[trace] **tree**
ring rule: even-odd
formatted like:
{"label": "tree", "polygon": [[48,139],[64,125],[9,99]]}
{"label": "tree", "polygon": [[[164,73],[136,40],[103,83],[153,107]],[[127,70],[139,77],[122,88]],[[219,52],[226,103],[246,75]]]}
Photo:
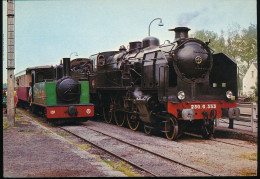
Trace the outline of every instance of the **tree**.
{"label": "tree", "polygon": [[[256,26],[255,24],[251,24],[248,28],[241,29],[240,25],[236,23],[233,23],[229,28],[227,32],[225,32],[222,30],[220,35],[212,31],[202,30],[197,31],[193,34],[191,36],[202,40],[203,41],[208,41],[208,39],[211,39],[211,43],[209,45],[215,52],[216,53],[222,52],[229,56],[230,58],[234,60],[238,63],[245,62],[247,63],[247,68],[249,68],[250,64],[253,62],[257,61],[257,31]],[[226,38],[224,38],[224,37],[226,33]]]}
{"label": "tree", "polygon": [[205,42],[209,40],[210,38],[211,44],[210,42],[209,47],[213,49],[215,51],[219,50],[217,48],[218,45],[216,44],[219,43],[218,40],[218,34],[212,31],[204,30],[198,30],[200,31],[197,31],[193,34],[191,34],[192,39],[193,38],[197,38]]}
{"label": "tree", "polygon": [[[230,28],[225,33],[222,29],[220,36],[216,33],[212,31],[202,30],[197,31],[191,36],[200,39],[203,41],[208,41],[210,38],[212,42],[208,45],[217,53],[220,52],[227,54],[230,58],[234,60],[238,63],[246,62],[247,64],[247,70],[252,63],[253,62],[257,61],[257,29],[255,24],[251,24],[248,28],[241,29],[240,25],[236,23],[235,23],[228,27]],[[224,37],[226,33],[226,38],[224,38]]]}
{"label": "tree", "polygon": [[[256,25],[252,24],[247,28],[241,29],[240,25],[236,23],[231,24],[226,32],[222,30],[220,35],[212,31],[202,30],[197,31],[193,34],[191,36],[195,38],[201,39],[203,41],[208,41],[208,39],[211,39],[211,44],[210,42],[209,47],[213,49],[217,53],[224,53],[232,59],[236,61],[239,67],[239,89],[243,88],[242,87],[242,80],[252,62],[257,61],[257,32]],[[244,61],[247,65],[243,64]]]}
{"label": "tree", "polygon": [[224,31],[222,30],[220,35],[212,31],[204,30],[200,30],[198,31],[197,31],[193,34],[191,34],[191,37],[200,39],[200,40],[204,41],[204,42],[209,40],[210,39],[209,47],[216,53],[220,53],[221,52],[227,54],[226,42],[224,36]]}
{"label": "tree", "polygon": [[253,92],[254,94],[254,96],[258,96],[258,90],[257,83],[256,81],[255,86],[254,86],[249,87],[255,91]]}
{"label": "tree", "polygon": [[247,68],[249,68],[249,67],[252,63],[253,62],[257,61],[257,32],[256,25],[252,24],[246,29],[243,29],[242,32],[240,44],[240,48],[241,54],[240,52],[241,61],[247,63]]}

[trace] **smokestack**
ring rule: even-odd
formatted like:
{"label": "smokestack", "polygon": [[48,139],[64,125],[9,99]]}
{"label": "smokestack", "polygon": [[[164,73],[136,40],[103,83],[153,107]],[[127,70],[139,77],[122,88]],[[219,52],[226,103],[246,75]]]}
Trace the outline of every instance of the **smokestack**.
{"label": "smokestack", "polygon": [[63,77],[68,76],[70,76],[70,58],[63,58],[63,70],[62,68]]}
{"label": "smokestack", "polygon": [[188,38],[188,32],[190,29],[186,27],[177,27],[173,29],[169,29],[169,31],[175,31],[175,41],[179,41],[177,40]]}

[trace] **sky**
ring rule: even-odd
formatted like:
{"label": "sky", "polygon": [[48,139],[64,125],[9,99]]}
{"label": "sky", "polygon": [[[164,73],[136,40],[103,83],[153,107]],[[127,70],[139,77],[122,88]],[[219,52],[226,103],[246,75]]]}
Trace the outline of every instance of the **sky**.
{"label": "sky", "polygon": [[[156,18],[161,18],[164,26],[158,26],[159,20],[152,22],[150,29],[151,36],[159,37],[161,45],[166,40],[174,41],[174,32],[167,30],[180,26],[186,26],[191,29],[189,33],[193,33],[199,30],[206,30],[213,31],[220,34],[221,30],[227,31],[234,24],[239,24],[241,28],[248,28],[250,24],[257,24],[257,19],[256,0],[15,0],[15,74],[29,67],[45,65],[54,65],[58,64],[62,58],[69,57],[73,58],[80,57],[88,58],[91,55],[103,51],[118,50],[121,45],[128,46],[129,42],[136,41],[140,41],[148,36],[148,28],[151,21]],[[6,14],[7,4],[6,0],[2,0],[3,10],[3,71],[3,83],[7,82],[7,73],[6,69],[7,63],[7,18]],[[78,56],[74,52],[77,52]]]}

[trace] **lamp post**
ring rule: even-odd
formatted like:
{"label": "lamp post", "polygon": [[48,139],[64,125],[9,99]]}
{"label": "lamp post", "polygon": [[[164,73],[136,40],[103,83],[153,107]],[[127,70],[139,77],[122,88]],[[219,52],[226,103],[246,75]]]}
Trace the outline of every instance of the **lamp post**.
{"label": "lamp post", "polygon": [[152,20],[149,25],[148,34],[150,37],[150,27],[152,22],[156,20],[159,20],[160,19],[160,24],[159,22],[158,26],[163,26],[162,19],[161,18],[156,18]]}
{"label": "lamp post", "polygon": [[78,56],[78,53],[76,52],[72,52],[70,55],[70,60],[72,55],[72,54],[76,53],[75,56]]}

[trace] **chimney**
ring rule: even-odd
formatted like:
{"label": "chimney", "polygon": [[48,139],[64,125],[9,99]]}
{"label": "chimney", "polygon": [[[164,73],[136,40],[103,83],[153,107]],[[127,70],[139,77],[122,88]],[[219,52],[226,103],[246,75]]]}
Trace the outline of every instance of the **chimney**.
{"label": "chimney", "polygon": [[63,58],[63,70],[62,68],[63,77],[68,76],[70,76],[70,58]]}
{"label": "chimney", "polygon": [[175,41],[177,41],[183,39],[188,38],[188,31],[191,30],[187,27],[177,27],[173,29],[169,29],[169,31],[175,31]]}

